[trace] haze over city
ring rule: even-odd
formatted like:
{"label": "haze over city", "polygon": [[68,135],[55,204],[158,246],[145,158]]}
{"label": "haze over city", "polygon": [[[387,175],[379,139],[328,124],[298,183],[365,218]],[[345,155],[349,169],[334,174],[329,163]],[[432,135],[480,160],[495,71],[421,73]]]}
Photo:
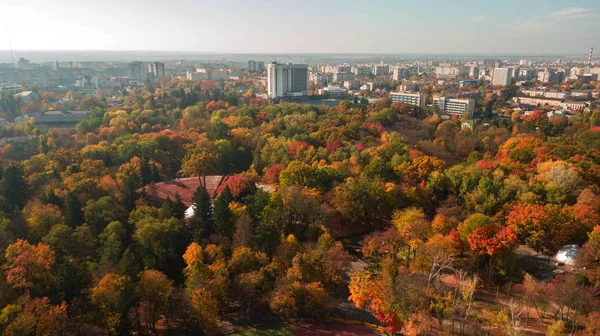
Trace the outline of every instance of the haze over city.
{"label": "haze over city", "polygon": [[600,2],[591,0],[577,1],[508,0],[504,1],[369,1],[247,1],[243,0],[221,1],[180,0],[168,1],[115,0],[95,1],[57,0],[30,0],[21,2],[0,3],[0,49],[10,49],[8,30],[13,50],[116,50],[177,51],[231,53],[488,53],[585,54],[591,45],[600,45]]}

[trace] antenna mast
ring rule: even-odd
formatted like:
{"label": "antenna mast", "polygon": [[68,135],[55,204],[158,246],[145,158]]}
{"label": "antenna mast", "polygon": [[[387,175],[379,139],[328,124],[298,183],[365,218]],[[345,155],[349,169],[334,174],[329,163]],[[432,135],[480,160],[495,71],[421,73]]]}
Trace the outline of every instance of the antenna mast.
{"label": "antenna mast", "polygon": [[11,55],[13,67],[16,67],[15,62],[13,50],[10,36],[9,25],[7,21],[6,23],[6,27],[8,39]]}
{"label": "antenna mast", "polygon": [[588,67],[591,67],[592,63],[593,47],[590,48],[590,49],[588,61]]}

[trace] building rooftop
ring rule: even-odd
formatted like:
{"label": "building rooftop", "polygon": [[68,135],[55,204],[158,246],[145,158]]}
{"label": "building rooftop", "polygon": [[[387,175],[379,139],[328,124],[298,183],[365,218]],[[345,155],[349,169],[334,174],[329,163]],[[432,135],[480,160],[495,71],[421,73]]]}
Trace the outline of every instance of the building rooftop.
{"label": "building rooftop", "polygon": [[138,191],[144,190],[151,201],[158,203],[163,203],[169,198],[174,201],[178,193],[183,203],[188,207],[192,205],[193,195],[199,186],[204,186],[212,200],[221,192],[230,176],[214,175],[212,176],[203,176],[184,178],[151,184],[142,188]]}

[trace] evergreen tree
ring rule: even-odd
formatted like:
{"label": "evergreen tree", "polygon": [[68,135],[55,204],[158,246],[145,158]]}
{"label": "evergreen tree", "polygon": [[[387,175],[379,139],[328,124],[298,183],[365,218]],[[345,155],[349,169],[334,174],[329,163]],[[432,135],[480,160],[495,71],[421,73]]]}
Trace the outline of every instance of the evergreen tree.
{"label": "evergreen tree", "polygon": [[84,222],[83,214],[82,209],[82,205],[79,201],[77,197],[70,191],[66,196],[63,204],[63,208],[66,221],[67,224],[72,227],[77,227],[83,224]]}
{"label": "evergreen tree", "polygon": [[24,171],[22,166],[17,164],[9,164],[4,170],[2,176],[2,180],[0,180],[0,194],[5,200],[1,206],[5,212],[9,213],[16,208],[21,209],[23,208],[28,198],[28,187],[27,182],[24,176]]}
{"label": "evergreen tree", "polygon": [[213,213],[209,194],[203,186],[199,186],[193,196],[194,211],[194,215],[190,218],[189,223],[192,236],[195,242],[200,243],[201,238],[208,238],[213,232]]}
{"label": "evergreen tree", "polygon": [[135,207],[135,203],[139,197],[138,193],[136,191],[135,184],[130,177],[126,177],[124,180],[123,188],[121,197],[123,206],[129,211],[133,210]]}
{"label": "evergreen tree", "polygon": [[182,219],[184,218],[184,214],[187,208],[183,202],[182,201],[181,197],[178,192],[176,195],[175,201],[173,203],[173,217],[177,218],[178,219]]}
{"label": "evergreen tree", "polygon": [[38,152],[41,154],[47,154],[49,150],[48,137],[45,135],[43,134],[39,136],[39,141]]}
{"label": "evergreen tree", "polygon": [[214,221],[215,233],[224,235],[230,238],[232,237],[234,229],[233,217],[229,207],[230,202],[234,200],[230,190],[227,185],[220,194],[214,201]]}
{"label": "evergreen tree", "polygon": [[183,203],[180,195],[177,193],[174,202],[170,197],[164,202],[161,210],[162,212],[163,218],[169,218],[173,217],[178,219],[182,219],[184,217],[184,213],[187,207]]}

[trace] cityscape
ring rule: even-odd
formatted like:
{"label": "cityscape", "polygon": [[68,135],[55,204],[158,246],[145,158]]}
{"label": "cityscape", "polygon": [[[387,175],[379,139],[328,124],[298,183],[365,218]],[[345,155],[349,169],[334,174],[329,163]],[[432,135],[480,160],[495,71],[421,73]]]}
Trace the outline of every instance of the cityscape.
{"label": "cityscape", "polygon": [[230,1],[221,3],[200,0],[79,2],[34,0],[0,5],[0,121],[0,335],[217,335],[250,336],[273,335],[600,336],[600,49],[600,4],[590,0],[477,2],[473,1],[411,3],[405,2]]}

